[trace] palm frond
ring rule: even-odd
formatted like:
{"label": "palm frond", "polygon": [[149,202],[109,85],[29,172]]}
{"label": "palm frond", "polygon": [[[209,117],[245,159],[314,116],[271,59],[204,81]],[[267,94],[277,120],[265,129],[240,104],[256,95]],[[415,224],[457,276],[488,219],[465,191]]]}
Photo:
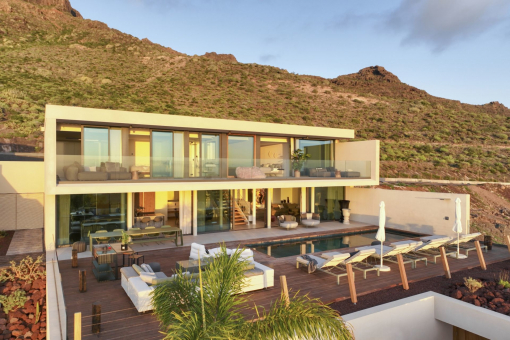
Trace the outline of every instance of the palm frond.
{"label": "palm frond", "polygon": [[279,340],[298,339],[321,340],[350,340],[354,339],[349,326],[341,319],[337,312],[326,305],[323,305],[319,299],[310,298],[308,295],[299,295],[296,293],[290,300],[290,304],[286,306],[286,299],[282,296],[270,306],[269,311],[257,311],[259,318],[257,321],[245,324],[245,328],[241,331],[245,336],[245,340],[260,340],[264,339]]}

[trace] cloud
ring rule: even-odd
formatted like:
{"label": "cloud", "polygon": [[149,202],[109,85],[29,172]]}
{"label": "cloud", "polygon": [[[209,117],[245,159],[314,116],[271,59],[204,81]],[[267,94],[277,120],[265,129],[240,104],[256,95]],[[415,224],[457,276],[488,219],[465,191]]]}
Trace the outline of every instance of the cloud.
{"label": "cloud", "polygon": [[280,57],[278,56],[280,55],[268,54],[263,54],[265,55],[261,55],[259,58],[261,62],[269,62],[274,60]]}
{"label": "cloud", "polygon": [[457,42],[474,38],[498,27],[508,25],[510,21],[510,0],[403,0],[401,4],[382,21],[384,28],[403,34],[402,44],[416,44],[423,43],[430,46],[434,52],[440,52]]}

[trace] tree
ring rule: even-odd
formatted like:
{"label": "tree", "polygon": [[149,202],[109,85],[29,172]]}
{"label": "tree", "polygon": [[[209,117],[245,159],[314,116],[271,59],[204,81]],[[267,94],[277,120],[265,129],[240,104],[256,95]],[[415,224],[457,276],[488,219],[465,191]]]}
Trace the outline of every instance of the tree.
{"label": "tree", "polygon": [[177,271],[175,279],[158,285],[152,293],[154,312],[160,323],[166,339],[232,339],[253,340],[272,339],[276,340],[299,339],[329,339],[350,340],[354,339],[349,328],[336,311],[307,295],[294,294],[289,301],[283,296],[273,302],[269,310],[261,309],[255,306],[252,308],[258,318],[246,319],[241,311],[246,310],[247,300],[241,293],[244,283],[244,271],[249,262],[240,256],[242,250],[238,248],[231,256],[227,255],[225,247],[222,245],[222,251],[214,259],[210,260],[206,270],[202,273],[202,278]]}

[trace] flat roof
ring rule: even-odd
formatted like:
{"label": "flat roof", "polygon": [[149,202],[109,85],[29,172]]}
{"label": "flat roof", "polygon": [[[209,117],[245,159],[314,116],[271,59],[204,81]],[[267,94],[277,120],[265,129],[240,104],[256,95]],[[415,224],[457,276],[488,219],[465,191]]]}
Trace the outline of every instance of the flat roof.
{"label": "flat roof", "polygon": [[297,137],[309,137],[333,139],[348,138],[354,138],[356,132],[351,129],[343,129],[297,125],[223,119],[152,113],[112,110],[53,105],[46,105],[46,118],[56,119],[58,122],[76,124],[105,125],[127,126],[149,128],[172,128],[178,130],[185,130],[207,132],[218,132]]}

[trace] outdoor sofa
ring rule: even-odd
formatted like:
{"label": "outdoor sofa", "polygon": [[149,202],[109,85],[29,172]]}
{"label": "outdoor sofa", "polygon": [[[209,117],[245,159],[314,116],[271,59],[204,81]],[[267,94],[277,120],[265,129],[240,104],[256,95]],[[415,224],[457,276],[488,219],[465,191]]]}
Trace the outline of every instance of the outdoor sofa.
{"label": "outdoor sofa", "polygon": [[[245,249],[241,252],[240,257],[246,260],[250,264],[245,271],[246,283],[242,291],[245,292],[269,288],[274,286],[274,269],[268,267],[255,261],[253,257],[253,251],[250,249]],[[221,247],[206,250],[205,246],[197,243],[192,243],[190,253],[189,260],[198,260],[198,253],[200,256],[201,260],[208,261],[212,260],[215,256],[221,252]],[[226,248],[226,253],[230,256],[234,251],[234,250]]]}

